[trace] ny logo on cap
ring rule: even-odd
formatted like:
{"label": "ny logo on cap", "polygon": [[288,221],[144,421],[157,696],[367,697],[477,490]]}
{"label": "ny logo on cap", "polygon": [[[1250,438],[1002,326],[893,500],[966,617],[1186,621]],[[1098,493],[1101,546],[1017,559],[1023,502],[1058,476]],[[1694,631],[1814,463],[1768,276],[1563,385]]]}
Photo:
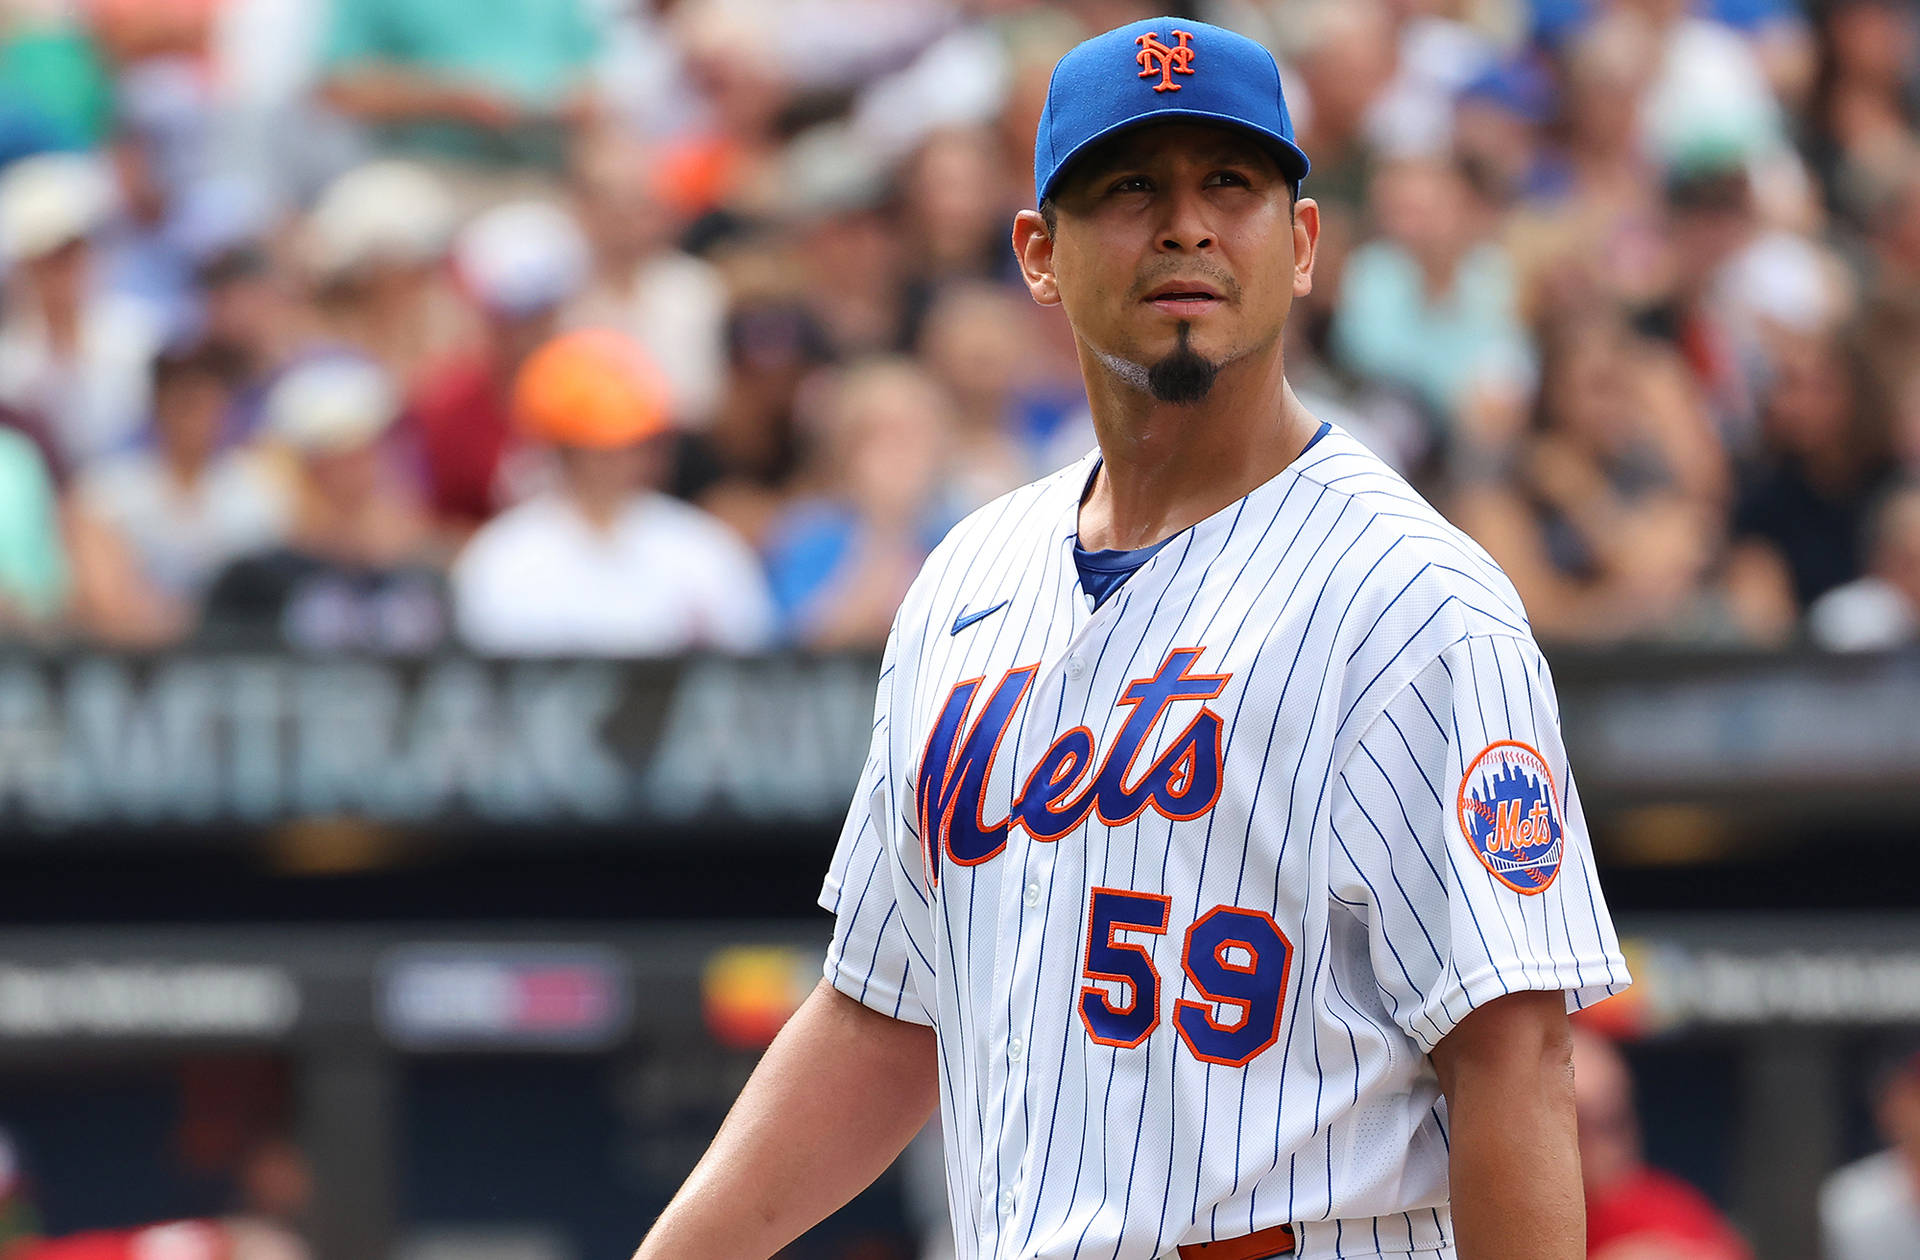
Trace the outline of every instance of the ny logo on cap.
{"label": "ny logo on cap", "polygon": [[1150,31],[1136,38],[1135,43],[1142,47],[1135,59],[1141,67],[1138,78],[1150,78],[1158,73],[1162,80],[1154,85],[1155,92],[1180,91],[1180,85],[1172,81],[1172,74],[1192,75],[1193,50],[1188,43],[1192,36],[1191,32],[1174,29],[1177,45],[1171,47],[1161,41],[1156,33]]}

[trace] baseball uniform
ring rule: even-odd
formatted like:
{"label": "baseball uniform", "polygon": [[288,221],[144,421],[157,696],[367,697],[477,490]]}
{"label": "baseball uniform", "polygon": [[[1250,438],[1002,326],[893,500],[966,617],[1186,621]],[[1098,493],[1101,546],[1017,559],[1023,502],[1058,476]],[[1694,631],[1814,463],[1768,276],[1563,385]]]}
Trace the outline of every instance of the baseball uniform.
{"label": "baseball uniform", "polygon": [[1490,558],[1353,438],[1329,426],[1283,473],[1161,545],[1095,607],[1076,559],[1078,511],[1098,455],[976,511],[937,548],[903,602],[885,653],[869,756],[821,898],[837,919],[825,975],[840,991],[878,1011],[936,1028],[951,1215],[961,1257],[1213,1257],[1450,1255],[1447,1109],[1427,1053],[1474,1007],[1514,990],[1565,990],[1570,1010],[1603,999],[1629,982],[1603,899],[1559,729],[1553,684],[1512,587]]}

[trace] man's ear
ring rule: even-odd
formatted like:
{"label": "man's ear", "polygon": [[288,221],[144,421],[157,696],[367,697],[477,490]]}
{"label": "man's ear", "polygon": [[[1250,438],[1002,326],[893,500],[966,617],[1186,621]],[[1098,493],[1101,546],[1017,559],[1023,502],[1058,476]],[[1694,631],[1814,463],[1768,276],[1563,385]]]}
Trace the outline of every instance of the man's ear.
{"label": "man's ear", "polygon": [[1054,272],[1054,242],[1041,215],[1036,210],[1022,210],[1016,215],[1012,235],[1012,244],[1031,295],[1038,304],[1050,306],[1060,303],[1060,295]]}
{"label": "man's ear", "polygon": [[1318,203],[1311,199],[1301,199],[1296,202],[1293,217],[1294,251],[1293,292],[1295,297],[1306,297],[1312,292],[1313,271],[1321,228],[1321,219]]}

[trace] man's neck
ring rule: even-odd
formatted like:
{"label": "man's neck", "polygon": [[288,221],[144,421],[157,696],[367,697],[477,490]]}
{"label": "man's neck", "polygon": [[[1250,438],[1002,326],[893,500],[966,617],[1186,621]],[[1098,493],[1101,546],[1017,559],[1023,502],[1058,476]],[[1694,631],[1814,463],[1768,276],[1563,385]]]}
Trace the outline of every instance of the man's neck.
{"label": "man's neck", "polygon": [[1080,510],[1078,526],[1082,546],[1090,550],[1132,550],[1158,542],[1207,518],[1277,475],[1303,451],[1318,425],[1287,385],[1279,353],[1252,357],[1223,368],[1206,398],[1195,405],[1162,404],[1102,367],[1090,371],[1089,397],[1104,462]]}

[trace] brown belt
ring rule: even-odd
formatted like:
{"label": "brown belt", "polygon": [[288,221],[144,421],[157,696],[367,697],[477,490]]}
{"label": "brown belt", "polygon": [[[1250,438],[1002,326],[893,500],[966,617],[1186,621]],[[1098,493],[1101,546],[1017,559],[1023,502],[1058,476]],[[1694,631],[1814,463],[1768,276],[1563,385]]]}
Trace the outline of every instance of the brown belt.
{"label": "brown belt", "polygon": [[1237,1238],[1178,1246],[1177,1251],[1181,1260],[1270,1260],[1292,1254],[1295,1248],[1295,1237],[1290,1225],[1282,1224]]}

